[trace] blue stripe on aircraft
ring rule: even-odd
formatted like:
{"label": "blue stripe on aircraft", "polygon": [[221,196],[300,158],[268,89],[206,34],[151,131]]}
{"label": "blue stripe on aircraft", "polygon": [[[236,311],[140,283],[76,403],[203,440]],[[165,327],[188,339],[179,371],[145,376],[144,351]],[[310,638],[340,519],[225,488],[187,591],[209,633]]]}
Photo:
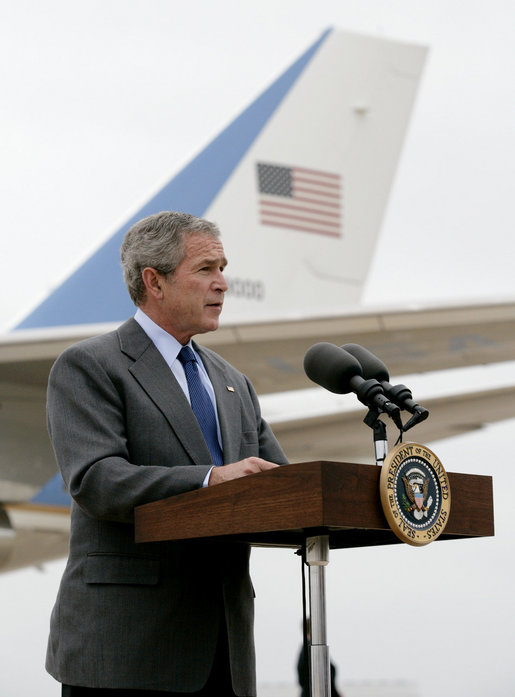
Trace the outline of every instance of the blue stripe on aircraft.
{"label": "blue stripe on aircraft", "polygon": [[122,274],[117,272],[119,268],[119,250],[126,231],[136,221],[151,214],[164,210],[179,210],[202,216],[312,58],[331,30],[327,30],[310,48],[176,176],[72,275],[18,325],[17,329],[122,321],[135,312],[123,282]]}
{"label": "blue stripe on aircraft", "polygon": [[31,503],[70,508],[71,503],[71,498],[65,487],[63,480],[60,473],[56,473],[29,502]]}

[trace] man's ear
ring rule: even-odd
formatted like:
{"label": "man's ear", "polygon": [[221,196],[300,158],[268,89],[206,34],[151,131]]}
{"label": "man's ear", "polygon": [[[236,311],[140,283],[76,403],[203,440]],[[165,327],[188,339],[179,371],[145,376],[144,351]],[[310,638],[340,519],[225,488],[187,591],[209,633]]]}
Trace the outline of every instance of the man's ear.
{"label": "man's ear", "polygon": [[147,297],[152,297],[157,300],[161,299],[163,296],[162,286],[164,282],[164,277],[151,267],[145,267],[142,272],[142,279],[146,289]]}

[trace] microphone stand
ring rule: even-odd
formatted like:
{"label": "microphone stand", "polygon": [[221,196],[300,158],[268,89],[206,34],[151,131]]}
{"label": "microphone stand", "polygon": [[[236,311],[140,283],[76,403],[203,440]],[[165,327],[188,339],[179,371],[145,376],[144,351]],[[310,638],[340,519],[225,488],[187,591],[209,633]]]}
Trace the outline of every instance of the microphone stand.
{"label": "microphone stand", "polygon": [[364,420],[364,423],[373,429],[374,449],[376,464],[378,466],[382,466],[388,452],[388,445],[386,425],[379,417],[380,411],[369,410]]}

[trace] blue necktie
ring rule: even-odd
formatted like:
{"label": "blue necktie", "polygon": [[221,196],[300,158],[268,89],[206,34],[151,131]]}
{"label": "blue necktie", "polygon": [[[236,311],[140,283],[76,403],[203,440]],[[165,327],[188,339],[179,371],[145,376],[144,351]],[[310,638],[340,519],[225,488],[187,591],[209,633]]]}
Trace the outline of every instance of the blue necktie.
{"label": "blue necktie", "polygon": [[216,417],[213,405],[206,389],[202,383],[198,371],[198,367],[196,359],[192,349],[188,346],[184,346],[180,351],[178,355],[179,360],[183,366],[186,376],[192,409],[198,421],[212,458],[213,464],[218,467],[223,464],[222,452],[218,441]]}

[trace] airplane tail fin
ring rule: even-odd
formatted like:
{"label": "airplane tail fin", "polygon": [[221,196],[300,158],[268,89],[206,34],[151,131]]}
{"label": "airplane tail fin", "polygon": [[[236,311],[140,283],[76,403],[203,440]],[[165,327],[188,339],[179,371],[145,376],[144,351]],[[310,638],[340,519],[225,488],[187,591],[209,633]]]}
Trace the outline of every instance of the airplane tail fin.
{"label": "airplane tail fin", "polygon": [[359,302],[369,268],[426,53],[422,47],[328,30],[243,112],[169,182],[74,273],[15,328],[20,329],[120,322],[134,312],[119,270],[119,249],[126,230],[138,219],[163,210],[183,210],[213,220],[219,224],[230,265],[228,271],[229,291],[224,311],[224,322],[270,321],[305,316],[330,315]]}

